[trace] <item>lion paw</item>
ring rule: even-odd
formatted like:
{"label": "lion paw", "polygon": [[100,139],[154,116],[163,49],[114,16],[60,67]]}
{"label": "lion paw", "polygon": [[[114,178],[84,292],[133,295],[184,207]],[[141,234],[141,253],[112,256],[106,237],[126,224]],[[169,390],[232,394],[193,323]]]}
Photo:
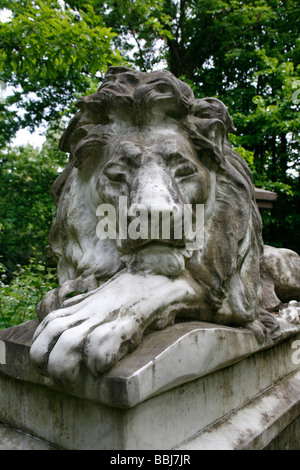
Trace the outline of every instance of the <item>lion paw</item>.
{"label": "lion paw", "polygon": [[184,278],[179,278],[173,281],[163,276],[139,276],[125,273],[92,292],[87,293],[78,304],[66,306],[49,314],[38,327],[36,331],[30,353],[32,361],[39,372],[52,378],[61,383],[74,383],[83,364],[96,376],[108,370],[119,360],[138,345],[146,328],[155,324],[163,311],[165,323],[172,322],[178,305],[184,299],[191,303],[191,299],[196,298],[194,290]]}

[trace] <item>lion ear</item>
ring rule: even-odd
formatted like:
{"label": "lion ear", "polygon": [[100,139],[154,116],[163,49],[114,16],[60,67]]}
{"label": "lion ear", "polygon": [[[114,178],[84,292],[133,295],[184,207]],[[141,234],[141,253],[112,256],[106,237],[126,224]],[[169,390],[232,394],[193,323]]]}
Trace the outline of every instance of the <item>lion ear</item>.
{"label": "lion ear", "polygon": [[191,139],[192,139],[197,150],[199,150],[202,155],[204,150],[209,151],[210,155],[215,161],[219,166],[223,167],[225,158],[224,155],[224,146],[227,134],[224,124],[221,120],[217,119],[213,119],[197,118],[193,117],[193,118],[189,123],[189,134]]}
{"label": "lion ear", "polygon": [[224,125],[223,122],[217,119],[210,119],[204,121],[209,121],[206,125],[206,132],[205,132],[207,139],[214,143],[212,145],[216,146],[219,154],[223,155],[223,150],[226,133],[226,130]]}
{"label": "lion ear", "polygon": [[229,113],[228,109],[223,102],[216,98],[206,97],[208,98],[196,99],[192,107],[191,111],[194,116],[205,119],[216,119],[221,120],[224,125],[226,133],[231,133],[236,131],[232,118]]}

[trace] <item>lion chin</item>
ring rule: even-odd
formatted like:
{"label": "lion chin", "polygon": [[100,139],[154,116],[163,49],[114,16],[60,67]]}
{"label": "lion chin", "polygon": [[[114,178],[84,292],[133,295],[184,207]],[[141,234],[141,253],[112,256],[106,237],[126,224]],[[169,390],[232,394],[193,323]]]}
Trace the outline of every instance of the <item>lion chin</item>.
{"label": "lion chin", "polygon": [[105,81],[96,93],[78,101],[79,112],[73,117],[60,142],[60,148],[71,154],[68,165],[53,185],[52,194],[58,210],[50,235],[51,250],[58,260],[57,268],[59,287],[46,295],[36,309],[40,323],[36,331],[31,349],[31,358],[38,371],[63,384],[76,381],[83,366],[95,376],[104,373],[139,345],[142,338],[149,330],[165,328],[177,321],[195,320],[251,329],[259,341],[281,334],[276,318],[280,315],[294,322],[299,322],[300,278],[300,256],[289,250],[278,250],[263,246],[261,218],[256,203],[251,173],[245,162],[231,147],[228,136],[234,129],[232,119],[223,103],[214,98],[195,99],[191,88],[166,71],[144,73],[124,67],[108,69]]}

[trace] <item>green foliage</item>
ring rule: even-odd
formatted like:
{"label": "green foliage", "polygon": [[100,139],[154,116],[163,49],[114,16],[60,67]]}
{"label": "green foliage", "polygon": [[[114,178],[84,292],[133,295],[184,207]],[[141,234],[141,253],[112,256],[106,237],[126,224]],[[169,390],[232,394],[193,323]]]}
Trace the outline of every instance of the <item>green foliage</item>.
{"label": "green foliage", "polygon": [[32,130],[40,124],[49,123],[58,118],[62,111],[70,110],[70,105],[74,103],[75,95],[87,93],[91,86],[97,81],[96,76],[104,72],[109,65],[118,65],[121,61],[120,54],[112,46],[111,42],[115,35],[103,22],[102,17],[97,14],[91,6],[87,6],[85,10],[65,8],[62,2],[54,0],[32,0],[22,1],[15,0],[11,2],[1,2],[3,7],[10,8],[12,16],[10,21],[0,24],[0,78],[13,92],[0,107],[0,135],[4,144],[13,136],[17,129],[28,126]]}
{"label": "green foliage", "polygon": [[0,272],[0,328],[5,328],[36,317],[35,310],[36,305],[48,291],[57,286],[56,269],[47,267],[46,248],[49,242],[49,234],[55,213],[55,207],[50,195],[50,189],[60,170],[66,163],[66,155],[57,150],[57,142],[54,131],[50,132],[47,141],[41,150],[28,146],[16,148],[7,147],[0,152],[0,251],[1,255]]}
{"label": "green foliage", "polygon": [[0,152],[0,219],[1,223],[0,238],[0,252],[2,256],[2,261],[6,267],[8,277],[11,277],[18,264],[26,264],[35,252],[42,253],[41,259],[45,259],[45,249],[48,243],[49,232],[55,213],[55,207],[50,195],[51,186],[58,175],[60,165],[64,168],[66,161],[66,157],[63,153],[51,151],[51,143],[49,140],[42,150],[35,149],[30,146],[17,148],[6,148]]}
{"label": "green foliage", "polygon": [[[163,0],[110,0],[106,1],[96,0],[89,1],[85,0],[69,0],[68,4],[72,8],[78,8],[87,12],[90,7],[105,21],[106,26],[110,27],[112,31],[116,33],[116,37],[113,40],[115,47],[119,49],[126,61],[143,71],[151,70],[161,59],[164,54],[162,40],[172,39],[171,24],[171,19],[165,8]],[[160,48],[156,47],[159,42]]]}
{"label": "green foliage", "polygon": [[222,0],[140,0],[100,1],[71,0],[67,3],[73,8],[80,8],[85,11],[90,7],[105,19],[105,23],[116,33],[115,44],[126,56],[126,60],[143,70],[151,70],[159,61],[178,77],[189,83],[197,97],[216,96],[228,106],[237,128],[237,134],[241,138],[238,146],[253,170],[260,174],[265,174],[271,182],[280,181],[288,184],[288,170],[300,171],[299,151],[300,101],[292,101],[292,96],[300,80],[300,8],[298,0],[248,0],[244,2],[237,0],[226,1]]}
{"label": "green foliage", "polygon": [[38,303],[48,291],[57,287],[57,282],[55,269],[46,269],[44,265],[39,263],[36,259],[31,259],[28,265],[22,266],[19,265],[14,273],[12,280],[8,284],[6,276],[5,266],[0,262],[0,272],[1,276],[0,285],[0,329],[10,327],[36,318],[35,308]]}

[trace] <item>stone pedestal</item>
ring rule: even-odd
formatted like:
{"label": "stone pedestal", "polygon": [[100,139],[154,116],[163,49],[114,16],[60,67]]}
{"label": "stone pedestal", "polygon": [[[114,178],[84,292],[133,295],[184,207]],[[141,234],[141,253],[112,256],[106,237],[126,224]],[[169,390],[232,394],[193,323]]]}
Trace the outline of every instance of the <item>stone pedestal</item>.
{"label": "stone pedestal", "polygon": [[78,383],[68,387],[55,383],[51,379],[39,375],[33,368],[29,358],[29,351],[37,321],[32,321],[0,332],[0,342],[2,349],[0,373],[0,449],[19,448],[47,449],[170,450],[186,451],[196,449],[299,449],[300,436],[300,327],[280,319],[282,332],[275,344],[267,340],[263,345],[258,343],[253,333],[247,330],[220,326],[198,322],[180,323],[161,331],[152,333],[145,337],[137,350],[125,358],[111,371],[96,379],[83,370]]}

